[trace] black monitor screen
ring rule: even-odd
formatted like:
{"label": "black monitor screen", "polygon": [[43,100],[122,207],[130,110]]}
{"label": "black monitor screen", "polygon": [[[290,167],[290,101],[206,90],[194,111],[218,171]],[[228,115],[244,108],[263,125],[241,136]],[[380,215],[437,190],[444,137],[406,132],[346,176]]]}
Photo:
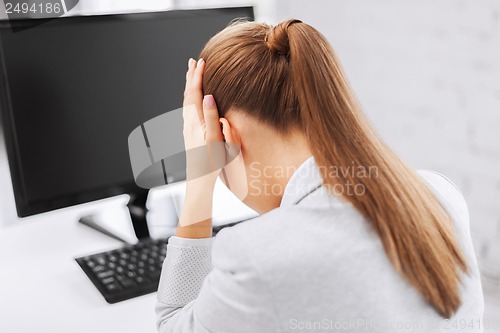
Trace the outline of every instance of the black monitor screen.
{"label": "black monitor screen", "polygon": [[252,7],[231,8],[63,18],[53,19],[32,28],[15,32],[7,25],[1,28],[2,68],[3,75],[2,94],[2,112],[18,214],[24,216],[131,191],[135,186],[130,163],[127,138],[133,129],[149,119],[182,106],[183,89],[188,57],[196,58],[209,38],[229,24],[234,18],[253,17]]}

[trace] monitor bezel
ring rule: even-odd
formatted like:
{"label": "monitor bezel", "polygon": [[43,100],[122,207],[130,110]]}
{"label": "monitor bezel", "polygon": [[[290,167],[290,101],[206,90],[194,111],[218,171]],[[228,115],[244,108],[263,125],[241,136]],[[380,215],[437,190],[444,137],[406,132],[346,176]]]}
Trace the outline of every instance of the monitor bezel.
{"label": "monitor bezel", "polygon": [[[0,136],[3,132],[6,151],[11,177],[17,213],[18,217],[25,217],[81,204],[123,194],[132,194],[145,191],[136,185],[134,181],[126,182],[111,187],[106,186],[46,199],[28,202],[26,192],[22,170],[19,147],[17,141],[18,137],[15,132],[14,111],[12,107],[3,48],[2,36],[0,32],[0,64],[1,68],[0,87]],[[159,16],[163,18],[168,17],[176,18],[200,16],[219,12],[247,12],[245,18],[254,21],[254,11],[253,6],[241,6],[237,7],[205,8],[199,9],[177,9],[161,11],[130,13],[89,15],[48,18],[4,20],[0,22],[0,30],[11,29],[11,25],[18,27],[33,25],[35,20],[37,25],[54,20],[62,20],[64,24],[70,24],[70,22],[91,23],[102,20],[119,19],[151,19]]]}

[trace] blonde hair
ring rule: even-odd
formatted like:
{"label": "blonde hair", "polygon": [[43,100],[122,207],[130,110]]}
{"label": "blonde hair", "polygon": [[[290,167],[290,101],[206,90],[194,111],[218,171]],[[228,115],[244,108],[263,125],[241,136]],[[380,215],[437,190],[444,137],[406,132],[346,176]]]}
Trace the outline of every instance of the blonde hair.
{"label": "blonde hair", "polygon": [[[200,54],[206,62],[203,84],[204,93],[214,95],[222,117],[231,109],[237,109],[283,133],[293,129],[300,129],[305,134],[326,185],[345,188],[349,186],[362,185],[365,190],[363,195],[349,195],[352,191],[342,191],[342,196],[371,221],[379,236],[388,257],[397,271],[444,317],[449,317],[460,307],[459,285],[462,271],[467,271],[466,262],[456,242],[452,222],[434,195],[417,173],[384,144],[372,129],[347,82],[339,60],[326,40],[317,30],[298,20],[289,20],[274,26],[252,22],[237,22],[229,26],[211,39]],[[351,167],[376,167],[378,177],[357,177],[350,172],[333,177],[327,173],[329,165],[347,170]]]}

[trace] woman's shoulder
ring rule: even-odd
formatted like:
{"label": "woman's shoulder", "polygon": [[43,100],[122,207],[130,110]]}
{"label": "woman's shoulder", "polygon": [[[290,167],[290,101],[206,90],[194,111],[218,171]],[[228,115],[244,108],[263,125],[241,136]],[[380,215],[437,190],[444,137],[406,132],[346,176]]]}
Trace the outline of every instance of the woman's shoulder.
{"label": "woman's shoulder", "polygon": [[[363,216],[348,207],[315,207],[295,205],[275,209],[263,215],[222,230],[216,236],[211,260],[232,260],[234,269],[242,269],[248,272],[251,265],[258,268],[262,273],[275,276],[280,275],[286,276],[310,267],[320,267],[322,261],[327,260],[332,267],[345,261],[345,257],[362,260],[355,255],[367,249],[383,254],[383,250],[376,234],[370,224],[365,222]],[[357,246],[353,250],[352,241],[353,237],[356,241]],[[317,255],[328,251],[327,257]]]}
{"label": "woman's shoulder", "polygon": [[419,170],[417,171],[430,187],[447,212],[454,221],[455,223],[459,223],[468,227],[469,227],[469,213],[468,206],[464,197],[458,186],[454,184],[451,180],[444,175],[438,172],[429,170]]}
{"label": "woman's shoulder", "polygon": [[449,216],[453,223],[456,236],[459,244],[468,263],[470,271],[474,271],[478,277],[478,269],[477,262],[473,245],[470,227],[469,214],[468,206],[464,197],[461,191],[452,181],[442,174],[438,172],[427,170],[418,170],[418,173],[422,176],[436,196]]}

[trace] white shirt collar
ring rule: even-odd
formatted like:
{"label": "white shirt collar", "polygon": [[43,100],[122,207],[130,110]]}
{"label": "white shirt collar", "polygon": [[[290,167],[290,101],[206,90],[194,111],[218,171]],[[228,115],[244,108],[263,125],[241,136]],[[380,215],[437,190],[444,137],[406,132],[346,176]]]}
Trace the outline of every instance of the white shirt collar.
{"label": "white shirt collar", "polygon": [[281,202],[280,207],[294,205],[301,201],[305,197],[315,190],[322,186],[323,180],[316,164],[314,157],[312,155],[300,165],[290,178],[288,183],[286,186]]}

